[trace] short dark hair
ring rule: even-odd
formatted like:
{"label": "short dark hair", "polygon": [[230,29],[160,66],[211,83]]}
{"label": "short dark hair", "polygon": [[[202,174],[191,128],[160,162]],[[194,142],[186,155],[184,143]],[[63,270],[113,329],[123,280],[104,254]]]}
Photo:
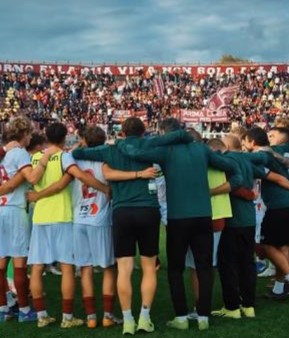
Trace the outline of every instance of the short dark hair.
{"label": "short dark hair", "polygon": [[30,142],[28,146],[26,148],[27,151],[31,151],[35,149],[38,145],[43,145],[46,141],[46,137],[42,134],[38,133],[34,132],[36,133],[32,133]]}
{"label": "short dark hair", "polygon": [[168,132],[175,131],[181,129],[181,126],[179,121],[175,118],[165,118],[160,124],[160,129],[164,131],[164,132]]}
{"label": "short dark hair", "polygon": [[286,143],[287,142],[289,141],[289,128],[283,127],[274,127],[269,130],[271,131],[278,131],[279,133],[284,135],[286,139]]}
{"label": "short dark hair", "polygon": [[97,126],[93,127],[89,127],[84,131],[84,135],[83,136],[88,147],[95,147],[99,145],[103,145],[105,143],[106,139],[106,135],[104,131],[104,130]]}
{"label": "short dark hair", "polygon": [[87,127],[85,126],[80,126],[77,131],[77,135],[81,138],[84,138]]}
{"label": "short dark hair", "polygon": [[47,139],[50,143],[58,145],[59,144],[63,143],[67,134],[67,129],[65,125],[61,123],[57,122],[50,125],[46,128],[46,135]]}
{"label": "short dark hair", "polygon": [[127,136],[137,136],[139,137],[143,135],[145,131],[145,127],[144,123],[138,118],[136,117],[129,117],[123,122],[122,127],[122,132]]}
{"label": "short dark hair", "polygon": [[263,129],[259,127],[255,127],[255,128],[250,129],[246,132],[246,136],[250,141],[254,141],[257,146],[268,146],[269,144],[269,142],[267,134]]}

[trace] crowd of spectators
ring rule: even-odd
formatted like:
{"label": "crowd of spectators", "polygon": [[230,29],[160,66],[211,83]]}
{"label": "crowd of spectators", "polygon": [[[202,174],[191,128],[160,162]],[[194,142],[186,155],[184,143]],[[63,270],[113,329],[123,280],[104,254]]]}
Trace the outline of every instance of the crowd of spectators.
{"label": "crowd of spectators", "polygon": [[[20,114],[27,114],[31,120],[37,121],[40,125],[45,124],[50,120],[56,120],[73,125],[76,129],[81,125],[96,123],[108,126],[108,130],[112,130],[112,126],[116,122],[114,118],[116,112],[125,110],[140,111],[145,111],[151,128],[156,129],[159,121],[180,109],[199,110],[206,107],[211,96],[221,88],[235,85],[239,88],[229,105],[229,121],[247,127],[259,122],[271,124],[277,116],[285,118],[289,117],[289,73],[259,73],[252,69],[244,74],[232,74],[210,75],[194,77],[186,73],[147,74],[140,72],[134,76],[116,77],[110,74],[94,74],[90,71],[83,73],[57,73],[51,69],[36,75],[31,71],[24,73],[7,72],[0,75],[0,121],[6,121],[12,116]],[[202,126],[212,131],[220,132],[228,128],[227,124],[206,124]],[[163,96],[157,93],[153,78],[161,76],[164,87]]]}

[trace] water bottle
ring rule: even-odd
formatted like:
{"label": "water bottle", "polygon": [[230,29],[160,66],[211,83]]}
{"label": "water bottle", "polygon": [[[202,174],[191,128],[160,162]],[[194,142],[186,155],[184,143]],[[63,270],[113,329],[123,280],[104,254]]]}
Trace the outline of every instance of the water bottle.
{"label": "water bottle", "polygon": [[149,194],[153,195],[157,194],[157,189],[155,179],[150,179],[148,185]]}

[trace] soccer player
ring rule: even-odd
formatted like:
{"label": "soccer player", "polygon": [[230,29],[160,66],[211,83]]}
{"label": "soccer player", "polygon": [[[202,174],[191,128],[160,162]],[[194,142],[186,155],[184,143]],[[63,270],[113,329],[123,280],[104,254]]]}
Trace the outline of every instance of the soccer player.
{"label": "soccer player", "polygon": [[[224,306],[221,310],[212,312],[213,315],[234,318],[236,319],[241,318],[240,306],[243,314],[247,317],[255,317],[255,313],[254,309],[255,303],[256,281],[256,272],[254,256],[255,252],[255,227],[256,223],[255,208],[253,201],[244,200],[231,194],[231,200],[233,217],[226,220],[226,226],[222,233],[219,247],[218,260],[218,264],[223,294]],[[222,139],[229,151],[226,155],[238,162],[244,181],[244,186],[249,189],[253,189],[253,179],[258,177],[258,172],[252,164],[246,153],[241,153],[241,143],[238,138],[232,135],[227,135]]]}
{"label": "soccer player", "polygon": [[[232,217],[232,212],[229,194],[227,193],[222,193],[211,196],[212,213],[213,229],[213,257],[212,262],[213,268],[217,268],[217,255],[218,249],[221,233],[225,226],[225,222],[226,218]],[[208,178],[209,186],[212,195],[213,189],[218,187],[222,185],[227,181],[226,176],[224,172],[213,168],[208,168]],[[196,272],[196,268],[193,255],[189,248],[186,258],[186,267],[187,267],[192,269],[192,282],[194,294],[195,302],[199,297],[199,285],[197,276]],[[207,142],[208,146],[214,151],[222,152],[222,153],[226,151],[226,147],[221,139],[212,139]],[[188,314],[188,319],[197,319],[198,315],[195,308],[194,311]]]}
{"label": "soccer player", "polygon": [[[72,220],[72,206],[70,192],[68,186],[64,189],[59,188],[59,192],[55,195],[44,198],[36,202],[33,217],[33,225],[28,262],[32,265],[31,274],[31,281],[30,285],[34,306],[37,312],[38,323],[38,327],[43,327],[55,321],[55,319],[49,316],[46,310],[43,294],[43,286],[42,275],[45,264],[50,264],[55,261],[60,262],[62,274],[61,290],[62,292],[62,309],[63,315],[61,325],[62,328],[69,328],[83,324],[82,320],[73,317],[73,303],[75,282],[74,279],[74,270]],[[41,180],[34,187],[36,191],[40,191],[61,179],[66,174],[76,177],[86,184],[107,193],[109,189],[106,185],[80,170],[70,154],[63,151],[67,129],[62,123],[54,123],[46,128],[46,135],[48,143],[48,152],[52,149],[55,153],[50,159],[47,164],[42,163],[41,156],[41,152],[35,154],[32,158],[32,166],[38,166],[39,164],[44,167],[45,172]]]}
{"label": "soccer player", "polygon": [[[273,289],[268,295],[269,298],[276,299],[284,299],[287,295],[288,291],[289,273],[288,248],[289,246],[289,228],[288,224],[289,216],[289,192],[283,188],[267,180],[262,180],[262,185],[261,194],[264,202],[267,208],[261,227],[261,242],[263,245],[267,256],[281,273],[281,277],[275,283]],[[268,138],[265,131],[260,128],[253,128],[247,132],[244,143],[247,150],[257,152],[257,156],[264,159],[266,168],[276,172],[288,179],[288,171],[274,156],[271,151],[263,151],[268,149],[269,143]]]}
{"label": "soccer player", "polygon": [[[83,301],[87,317],[87,324],[89,328],[97,327],[93,279],[93,266],[99,266],[103,268],[103,302],[104,316],[102,322],[103,327],[110,327],[122,322],[113,316],[113,309],[115,294],[115,260],[113,246],[112,219],[111,220],[112,213],[110,201],[105,194],[88,188],[79,181],[75,180],[73,186],[72,194],[74,215],[73,214],[74,230],[74,245],[75,265],[81,267],[81,276]],[[109,168],[101,162],[83,161],[76,161],[80,168],[94,176],[104,183],[106,183],[104,175],[105,173],[107,178]],[[98,127],[89,127],[84,134],[84,142],[87,147],[95,147],[104,144],[106,139],[105,131]],[[140,174],[142,178],[151,177],[151,175],[145,176],[148,171],[144,171]],[[135,179],[135,174],[133,171],[133,176],[126,176]]]}
{"label": "soccer player", "polygon": [[[209,328],[208,318],[211,308],[212,280],[212,249],[213,239],[210,196],[207,177],[208,164],[231,173],[230,184],[232,190],[240,185],[242,181],[238,168],[233,161],[225,158],[221,155],[215,153],[202,143],[192,142],[188,144],[181,144],[155,148],[150,150],[142,149],[137,143],[131,145],[119,140],[117,147],[127,156],[133,159],[148,161],[160,164],[165,176],[166,182],[168,210],[167,245],[168,267],[168,274],[170,289],[176,317],[166,324],[170,327],[180,329],[188,329],[187,308],[183,278],[183,273],[185,266],[185,255],[190,246],[195,257],[197,274],[199,281],[199,298],[197,302],[198,322],[200,331]],[[165,133],[180,130],[180,124],[176,119],[170,118],[163,121],[162,127]]]}
{"label": "soccer player", "polygon": [[[0,162],[1,191],[2,195],[0,199],[0,302],[0,321],[4,321],[12,317],[6,302],[6,270],[8,261],[8,257],[12,257],[14,268],[14,281],[17,292],[20,311],[18,317],[18,322],[31,321],[36,320],[36,313],[30,309],[28,298],[28,288],[27,269],[26,265],[29,243],[29,232],[28,219],[26,211],[26,200],[25,195],[28,186],[25,181],[34,184],[38,182],[44,172],[43,167],[48,161],[52,153],[48,152],[43,155],[41,159],[41,163],[32,170],[29,153],[24,148],[29,144],[32,130],[31,125],[29,120],[23,117],[18,117],[10,122],[7,132],[7,136],[9,140],[18,142],[19,146],[7,151],[4,158]],[[11,186],[9,180],[17,173],[14,180]]]}

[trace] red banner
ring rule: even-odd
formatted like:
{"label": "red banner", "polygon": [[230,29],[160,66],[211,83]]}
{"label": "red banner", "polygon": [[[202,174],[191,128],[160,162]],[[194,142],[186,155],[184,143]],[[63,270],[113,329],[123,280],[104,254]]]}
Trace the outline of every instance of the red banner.
{"label": "red banner", "polygon": [[123,110],[117,110],[113,112],[113,115],[112,120],[116,123],[121,123],[126,119],[130,117],[135,116],[139,118],[144,122],[147,122],[147,112],[145,111],[124,110]]}
{"label": "red banner", "polygon": [[128,64],[118,65],[109,65],[103,64],[97,65],[71,64],[33,63],[11,62],[0,62],[0,73],[7,72],[16,72],[25,73],[32,71],[36,73],[45,72],[66,73],[70,74],[75,73],[92,71],[95,74],[104,74],[102,73],[112,74],[116,76],[125,76],[136,75],[139,71],[143,71],[147,75],[151,75],[157,73],[186,73],[192,76],[196,76],[220,74],[233,74],[246,73],[253,69],[257,72],[289,72],[289,63],[285,64],[257,64],[253,63],[247,64],[221,65],[216,64],[212,65],[163,65],[159,64],[151,65],[132,65]]}
{"label": "red banner", "polygon": [[180,111],[180,119],[182,122],[189,123],[212,122],[219,122],[221,123],[228,122],[228,113],[227,109],[221,109],[217,112],[213,112],[206,108],[198,111],[182,109]]}
{"label": "red banner", "polygon": [[238,90],[238,86],[229,86],[231,87],[226,87],[219,90],[209,99],[207,107],[205,107],[198,111],[188,110],[182,109],[180,115],[182,122],[190,123],[209,122],[228,122],[228,118],[229,112],[228,106],[234,96]]}

